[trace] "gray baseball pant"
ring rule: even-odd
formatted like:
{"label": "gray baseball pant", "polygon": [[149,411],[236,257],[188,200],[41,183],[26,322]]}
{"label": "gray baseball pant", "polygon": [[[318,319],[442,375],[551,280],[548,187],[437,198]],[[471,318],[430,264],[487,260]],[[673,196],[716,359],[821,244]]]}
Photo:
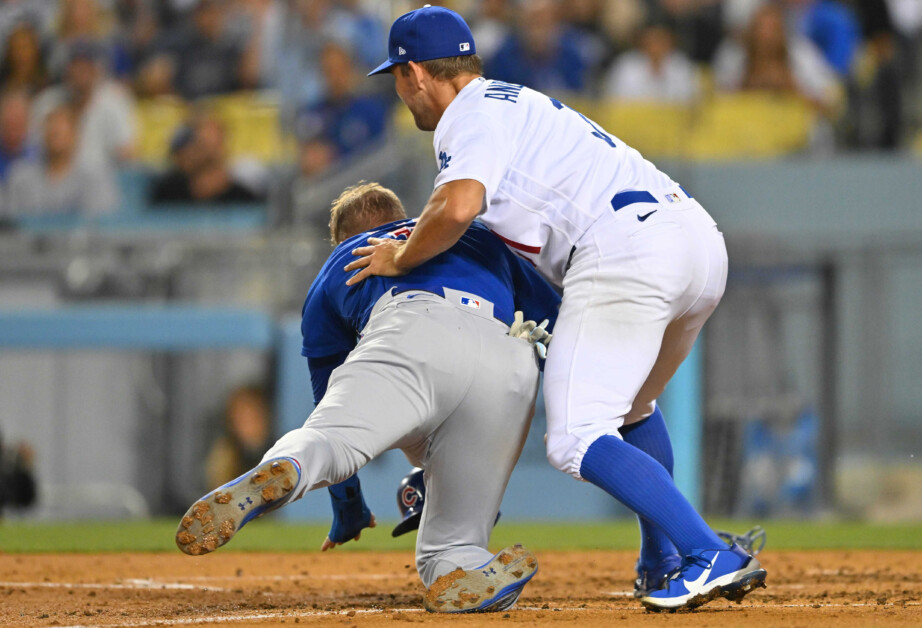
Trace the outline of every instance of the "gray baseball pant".
{"label": "gray baseball pant", "polygon": [[508,337],[508,327],[492,317],[492,304],[472,294],[482,307],[477,310],[461,305],[458,292],[448,290],[446,298],[420,291],[383,296],[376,305],[359,342],[344,364],[333,371],[326,395],[302,427],[287,433],[269,450],[263,459],[290,456],[301,464],[301,479],[294,493],[297,500],[304,492],[341,482],[386,450],[401,448],[412,464],[423,468],[427,491],[416,546],[417,569],[425,586],[458,567],[466,570],[481,566],[493,556],[486,548],[510,474],[522,450],[533,413],[538,384],[538,370],[533,348],[525,341]]}

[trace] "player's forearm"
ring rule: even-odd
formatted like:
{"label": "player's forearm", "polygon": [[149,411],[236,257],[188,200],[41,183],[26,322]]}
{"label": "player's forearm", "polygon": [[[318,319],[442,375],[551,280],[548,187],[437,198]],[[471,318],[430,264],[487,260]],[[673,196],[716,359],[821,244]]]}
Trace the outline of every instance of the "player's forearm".
{"label": "player's forearm", "polygon": [[401,270],[408,271],[447,250],[458,241],[479,213],[483,200],[483,185],[470,179],[448,183],[438,188],[433,194],[422,213],[415,229],[396,257],[395,262]]}
{"label": "player's forearm", "polygon": [[465,219],[439,208],[429,211],[434,206],[430,203],[407,242],[406,246],[402,247],[395,259],[398,268],[404,271],[409,271],[447,250],[459,240],[474,218]]}
{"label": "player's forearm", "polygon": [[341,500],[353,499],[361,494],[361,486],[357,474],[354,474],[342,482],[328,486],[329,492],[333,498]]}

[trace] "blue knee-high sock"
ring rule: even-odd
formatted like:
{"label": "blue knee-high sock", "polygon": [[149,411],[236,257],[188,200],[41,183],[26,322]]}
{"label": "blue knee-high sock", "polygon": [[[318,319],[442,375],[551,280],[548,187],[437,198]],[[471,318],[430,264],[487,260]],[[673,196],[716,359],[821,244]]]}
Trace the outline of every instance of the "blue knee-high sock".
{"label": "blue knee-high sock", "polygon": [[694,549],[723,549],[727,546],[709,527],[681,493],[664,467],[645,452],[615,436],[607,435],[599,438],[588,448],[581,465],[580,474],[586,480],[600,487],[636,513],[661,528],[678,549],[682,555],[689,555]]}
{"label": "blue knee-high sock", "polygon": [[[641,421],[619,429],[624,441],[646,453],[663,466],[672,478],[674,462],[673,450],[662,412],[657,405],[653,414]],[[641,537],[640,566],[644,569],[650,569],[660,564],[664,558],[677,554],[678,550],[663,530],[650,521],[639,516],[638,520],[640,525]]]}

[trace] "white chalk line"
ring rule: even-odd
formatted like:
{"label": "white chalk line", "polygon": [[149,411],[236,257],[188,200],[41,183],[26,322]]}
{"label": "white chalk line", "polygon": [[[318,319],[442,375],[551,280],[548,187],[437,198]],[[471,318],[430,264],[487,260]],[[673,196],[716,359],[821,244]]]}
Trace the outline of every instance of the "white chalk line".
{"label": "white chalk line", "polygon": [[393,613],[422,613],[424,609],[412,608],[400,609],[357,609],[338,611],[281,611],[277,613],[245,614],[179,619],[168,619],[108,624],[62,625],[51,628],[139,628],[149,626],[195,625],[225,623],[259,620],[320,617],[337,616],[362,615]]}
{"label": "white chalk line", "polygon": [[[375,615],[389,613],[423,613],[424,609],[414,608],[398,608],[396,609],[355,609],[335,611],[296,611],[288,610],[272,613],[226,615],[179,619],[165,619],[107,624],[62,625],[51,628],[140,628],[152,626],[199,625],[294,618],[311,618],[337,616]],[[921,602],[909,602],[904,604],[884,603],[886,604],[864,603],[836,604],[832,603],[818,604],[776,604],[756,606],[721,608],[722,611],[748,610],[786,608],[833,608],[913,606],[922,606]],[[624,611],[646,612],[640,606],[625,606],[600,609],[577,607],[516,607],[515,611],[538,612],[547,611],[552,612]],[[628,592],[614,592],[615,595],[624,596]]]}
{"label": "white chalk line", "polygon": [[309,579],[326,580],[377,580],[400,579],[415,579],[417,575],[416,571],[408,573],[337,574],[275,575],[253,576],[244,575],[238,576],[211,576],[177,577],[176,580],[185,581],[236,581],[240,580],[263,581],[293,581]]}
{"label": "white chalk line", "polygon": [[[0,581],[0,587],[21,588],[88,589],[111,590],[193,590],[215,592],[230,592],[234,589],[155,579],[127,579],[121,582],[109,583],[28,582]],[[198,582],[209,581],[227,581],[240,580],[279,581],[309,579],[333,579],[337,580],[356,579],[352,574],[319,574],[307,576],[240,576],[216,577],[212,576],[190,577],[183,577],[182,580],[190,580]],[[922,602],[909,602],[897,604],[888,602],[881,604],[875,603],[853,603],[845,604],[827,603],[771,604],[777,607],[853,607],[876,606],[922,606]],[[402,574],[365,574],[364,579],[394,579],[408,577]],[[633,591],[610,591],[603,594],[618,598],[633,598]],[[805,584],[776,584],[771,588],[794,589],[805,589]],[[548,610],[523,607],[518,610]]]}
{"label": "white chalk line", "polygon": [[0,586],[15,588],[33,588],[100,589],[113,590],[124,589],[135,590],[139,589],[150,590],[166,589],[179,590],[218,591],[222,593],[231,589],[183,583],[141,579],[131,579],[120,583],[77,583],[55,582],[24,582],[0,581]]}
{"label": "white chalk line", "polygon": [[[170,626],[184,624],[197,625],[278,619],[293,617],[309,618],[314,617],[345,616],[354,611],[354,615],[364,615],[401,612],[418,613],[424,610],[417,608],[401,609],[349,609],[337,611],[300,611],[286,610],[273,613],[224,615],[179,619],[153,619],[148,621],[85,625],[85,628],[108,626],[126,628],[152,626]],[[0,581],[0,586],[19,588],[66,588],[79,589],[190,590],[228,592],[232,589],[171,581],[151,579],[128,579],[114,583],[19,582]],[[277,576],[202,576],[181,578],[198,582],[211,581],[254,580],[273,581],[312,579],[393,579],[412,577],[416,574],[328,574]],[[744,607],[749,609],[794,608],[854,608],[871,607],[922,606],[922,602],[908,602],[899,604],[888,602],[882,604],[874,603],[826,603],[768,604]],[[601,609],[557,607],[550,608],[534,607],[519,607],[515,610],[534,612],[588,611]],[[604,610],[619,611],[643,611],[641,607],[632,605],[612,607]],[[605,594],[612,597],[623,598],[633,597],[633,591],[612,591]],[[774,585],[775,588],[805,588],[802,584]],[[723,610],[737,610],[732,607]]]}
{"label": "white chalk line", "polygon": [[895,603],[889,602],[881,604],[876,602],[871,603],[812,603],[790,604],[766,604],[764,608],[771,608],[775,607],[782,608],[839,608],[862,607],[892,607],[915,606],[922,606],[922,602],[915,602]]}
{"label": "white chalk line", "polygon": [[[879,603],[875,602],[865,603],[774,603],[766,602],[761,604],[756,604],[732,608],[760,609],[765,608],[838,608],[861,607],[885,607],[922,606],[922,602],[905,602],[895,603],[891,602]],[[614,597],[633,597],[633,592],[625,592],[613,591],[604,594]],[[790,585],[772,585],[772,588],[788,588],[803,589],[805,585],[794,584]],[[758,600],[753,598],[752,603]]]}
{"label": "white chalk line", "polygon": [[232,591],[232,588],[193,584],[189,582],[225,582],[230,583],[238,581],[263,581],[274,582],[308,580],[390,580],[416,578],[415,572],[411,574],[330,574],[275,576],[210,576],[188,577],[184,576],[173,579],[127,579],[114,583],[78,583],[56,582],[26,582],[0,581],[0,587],[23,588],[55,588],[131,590],[135,589],[150,590],[162,589],[173,590],[191,590],[225,592]]}
{"label": "white chalk line", "polygon": [[[289,610],[271,613],[226,615],[179,619],[154,619],[145,621],[104,624],[62,625],[51,628],[140,628],[152,626],[199,625],[295,618],[312,618],[336,616],[347,617],[361,615],[376,615],[390,613],[424,613],[424,609],[414,608],[398,608],[394,609],[356,609],[333,611],[295,611]],[[727,611],[792,608],[847,608],[905,606],[901,604],[888,603],[884,604],[868,603],[837,604],[833,603],[817,604],[803,603],[805,604],[773,604],[761,606],[725,607],[714,610]],[[627,611],[646,612],[642,607],[633,605],[598,609],[578,607],[515,607],[514,611],[539,612],[585,612],[594,611],[623,612]],[[906,606],[922,606],[921,602],[907,602]],[[616,592],[618,596],[623,596],[626,592]]]}
{"label": "white chalk line", "polygon": [[[355,609],[335,611],[282,611],[275,613],[226,615],[185,619],[175,619],[153,620],[112,624],[97,624],[53,626],[50,628],[139,628],[149,626],[163,626],[193,624],[197,625],[206,624],[238,622],[267,619],[308,618],[339,616],[372,615],[390,613],[425,613],[425,609],[415,608],[397,608],[393,609]],[[570,612],[589,611],[595,609],[556,607],[552,608],[532,607],[515,607],[515,611],[541,612],[546,611],[566,611]],[[615,609],[616,610],[644,610],[639,608],[628,609]]]}

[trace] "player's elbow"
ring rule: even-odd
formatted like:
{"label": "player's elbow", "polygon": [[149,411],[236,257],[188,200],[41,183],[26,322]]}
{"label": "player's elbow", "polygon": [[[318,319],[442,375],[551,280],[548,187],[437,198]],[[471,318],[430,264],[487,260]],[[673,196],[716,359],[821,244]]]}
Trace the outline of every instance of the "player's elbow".
{"label": "player's elbow", "polygon": [[474,220],[481,211],[485,196],[485,188],[479,181],[467,179],[450,182],[440,187],[436,194],[442,199],[442,209],[441,214],[444,219],[465,226]]}
{"label": "player's elbow", "polygon": [[479,207],[476,208],[458,203],[448,203],[442,214],[443,219],[460,226],[466,227],[476,218],[479,213]]}

